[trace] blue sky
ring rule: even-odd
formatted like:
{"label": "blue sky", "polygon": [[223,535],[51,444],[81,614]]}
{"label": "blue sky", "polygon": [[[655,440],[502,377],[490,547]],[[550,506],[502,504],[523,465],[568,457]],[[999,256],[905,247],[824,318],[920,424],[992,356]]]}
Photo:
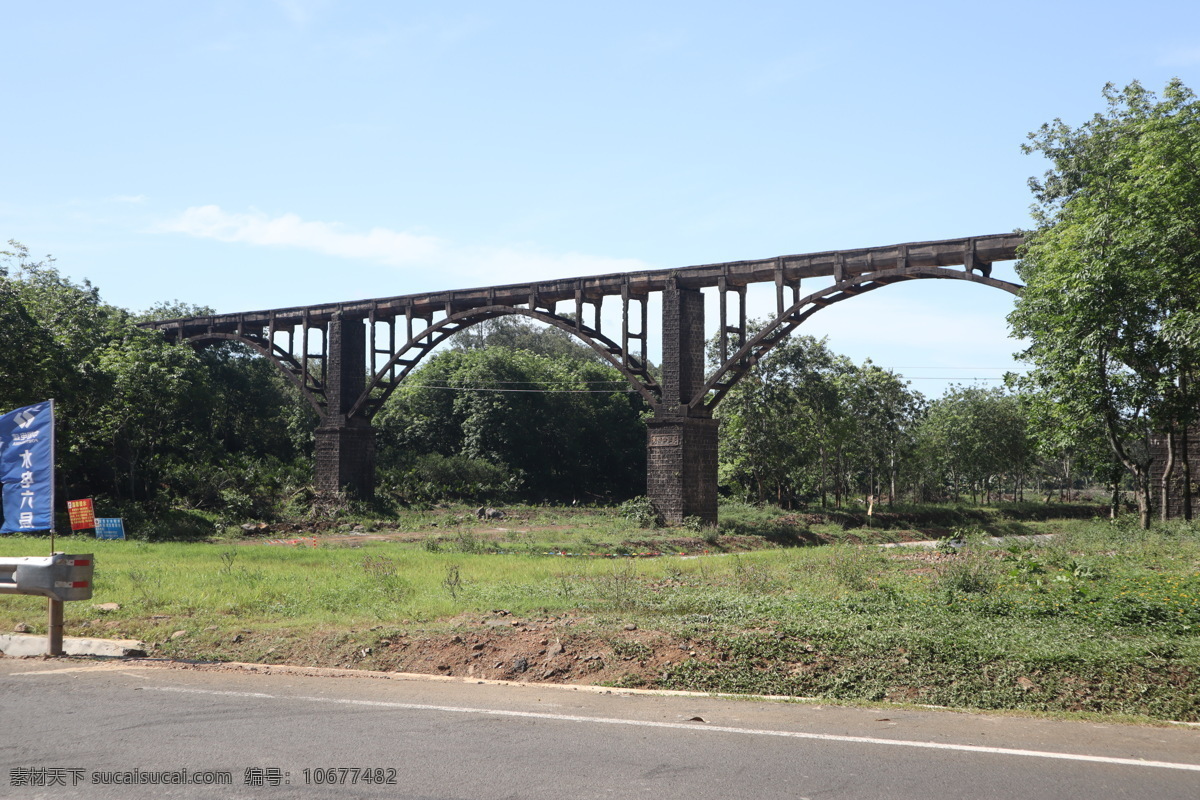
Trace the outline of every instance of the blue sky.
{"label": "blue sky", "polygon": [[[826,3],[774,2],[453,3],[286,0],[249,2],[0,2],[0,79],[7,119],[0,131],[0,240],[17,239],[38,255],[53,253],[65,274],[96,283],[107,301],[136,310],[174,299],[228,312],[636,269],[668,267],[1002,232],[1029,225],[1027,179],[1045,167],[1019,150],[1028,132],[1058,116],[1075,125],[1101,109],[1103,84],[1137,80],[1157,91],[1174,75],[1200,90],[1200,4],[1193,2]],[[848,356],[898,369],[923,393],[939,395],[948,377],[964,381],[1002,376],[1019,344],[1007,338],[1008,294],[958,282],[918,281],[857,298],[815,315],[805,328]]]}

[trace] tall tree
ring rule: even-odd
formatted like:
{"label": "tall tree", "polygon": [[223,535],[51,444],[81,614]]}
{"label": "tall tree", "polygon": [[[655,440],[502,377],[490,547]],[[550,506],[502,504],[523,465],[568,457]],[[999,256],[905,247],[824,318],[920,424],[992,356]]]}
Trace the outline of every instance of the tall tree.
{"label": "tall tree", "polygon": [[1030,463],[1032,449],[1027,430],[1025,410],[1016,396],[1005,394],[1002,389],[977,386],[951,386],[944,396],[932,402],[920,426],[919,439],[927,470],[939,473],[942,481],[949,485],[956,497],[964,487],[976,497],[981,491],[988,500],[993,489],[1000,487],[1004,478],[1008,478],[1014,487],[1018,486]]}
{"label": "tall tree", "polygon": [[1094,420],[1101,426],[1111,449],[1133,478],[1141,525],[1148,526],[1151,514],[1150,437],[1157,432],[1172,440],[1192,421],[1197,400],[1193,373],[1200,358],[1200,106],[1189,89],[1176,79],[1168,84],[1161,99],[1135,82],[1121,91],[1106,86],[1107,111],[1075,129],[1058,120],[1031,134],[1025,151],[1044,155],[1052,165],[1041,180],[1031,180],[1037,229],[1028,233],[1018,270],[1027,287],[1009,318],[1014,333],[1031,341],[1022,356],[1036,367],[1029,380],[1083,427]]}
{"label": "tall tree", "polygon": [[640,417],[646,406],[617,371],[586,356],[538,354],[531,349],[488,346],[476,349],[451,349],[431,357],[391,397],[374,421],[379,432],[381,465],[386,469],[409,469],[424,456],[441,456],[433,462],[440,469],[444,458],[470,459],[503,468],[520,483],[519,492],[529,499],[576,499],[585,501],[609,497],[628,497],[641,492],[644,485],[645,429]]}
{"label": "tall tree", "polygon": [[[169,344],[160,334],[138,329],[130,312],[101,302],[98,290],[86,281],[78,285],[57,272],[52,259],[31,260],[26,247],[12,241],[0,255],[0,401],[0,411],[52,397],[57,401],[57,461],[66,496],[92,496],[121,505],[220,507],[220,482],[238,486],[240,494],[265,495],[262,464],[291,466],[311,441],[311,412],[273,366],[233,343],[196,352],[190,345]],[[142,317],[181,316],[197,309],[178,304],[157,306]]]}

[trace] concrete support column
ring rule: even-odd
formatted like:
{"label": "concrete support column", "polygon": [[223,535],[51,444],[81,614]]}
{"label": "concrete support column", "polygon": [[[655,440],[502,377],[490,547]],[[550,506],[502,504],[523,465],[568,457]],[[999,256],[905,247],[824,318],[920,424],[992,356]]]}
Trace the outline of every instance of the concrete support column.
{"label": "concrete support column", "polygon": [[697,516],[704,525],[717,524],[717,444],[718,420],[710,418],[682,417],[656,417],[648,420],[647,495],[667,524],[680,525],[686,517]]}
{"label": "concrete support column", "polygon": [[703,386],[705,361],[704,306],[701,290],[681,287],[672,280],[663,292],[663,397],[662,404],[648,424],[647,495],[668,524],[678,525],[692,515],[709,525],[717,523],[717,423],[705,409],[689,409],[688,404]]}
{"label": "concrete support column", "polygon": [[343,319],[339,314],[330,321],[327,331],[325,390],[326,411],[316,431],[315,443],[316,447],[315,482],[319,492],[344,491],[349,499],[371,499],[374,495],[375,473],[375,435],[369,421],[361,416],[348,417],[348,413],[366,388],[366,329],[363,320]]}
{"label": "concrete support column", "polygon": [[686,406],[704,383],[705,354],[704,311],[703,297],[701,290],[679,287],[675,281],[670,281],[663,292],[662,357],[663,412],[673,414],[687,414]]}
{"label": "concrete support column", "polygon": [[364,419],[354,418],[340,426],[328,427],[323,424],[315,431],[315,480],[317,491],[324,493],[344,491],[348,499],[371,499],[374,495],[375,467],[375,433],[369,422]]}

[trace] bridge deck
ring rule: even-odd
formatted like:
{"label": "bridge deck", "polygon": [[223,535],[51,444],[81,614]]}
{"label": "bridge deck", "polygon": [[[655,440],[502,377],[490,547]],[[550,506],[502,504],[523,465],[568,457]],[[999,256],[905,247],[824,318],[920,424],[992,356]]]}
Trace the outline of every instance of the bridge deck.
{"label": "bridge deck", "polygon": [[971,265],[1015,259],[1023,238],[1018,232],[947,240],[918,242],[860,249],[780,256],[773,258],[525,283],[398,296],[394,297],[158,321],[143,325],[182,338],[213,332],[233,333],[247,328],[322,323],[339,314],[345,319],[385,318],[408,315],[425,319],[435,312],[458,311],[489,305],[518,305],[533,302],[542,308],[554,303],[576,300],[578,291],[587,302],[627,291],[630,296],[641,297],[663,290],[672,277],[686,288],[716,287],[723,277],[729,287],[782,279],[790,283],[800,279],[827,276],[848,277],[892,268]]}

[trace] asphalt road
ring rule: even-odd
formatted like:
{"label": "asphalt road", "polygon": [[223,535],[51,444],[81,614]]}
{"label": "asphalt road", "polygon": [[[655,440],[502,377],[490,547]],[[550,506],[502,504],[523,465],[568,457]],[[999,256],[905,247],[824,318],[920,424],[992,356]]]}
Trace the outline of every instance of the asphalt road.
{"label": "asphalt road", "polygon": [[[1200,729],[1081,723],[918,710],[864,709],[692,696],[662,696],[540,685],[519,686],[323,670],[178,668],[150,662],[101,662],[66,659],[0,659],[0,798],[469,798],[792,798],[1140,798],[1195,800],[1200,797]],[[187,778],[205,785],[150,783]]]}

